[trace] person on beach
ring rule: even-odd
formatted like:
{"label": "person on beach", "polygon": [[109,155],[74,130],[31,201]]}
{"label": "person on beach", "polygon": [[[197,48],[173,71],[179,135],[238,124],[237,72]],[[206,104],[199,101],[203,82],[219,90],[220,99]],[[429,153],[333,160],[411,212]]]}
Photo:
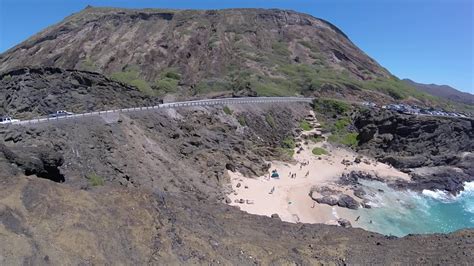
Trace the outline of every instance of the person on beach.
{"label": "person on beach", "polygon": [[309,175],[309,171],[307,171],[307,174],[306,172],[305,177],[308,177]]}
{"label": "person on beach", "polygon": [[275,192],[275,187],[273,186],[270,192],[269,193],[269,194],[273,194],[274,190]]}

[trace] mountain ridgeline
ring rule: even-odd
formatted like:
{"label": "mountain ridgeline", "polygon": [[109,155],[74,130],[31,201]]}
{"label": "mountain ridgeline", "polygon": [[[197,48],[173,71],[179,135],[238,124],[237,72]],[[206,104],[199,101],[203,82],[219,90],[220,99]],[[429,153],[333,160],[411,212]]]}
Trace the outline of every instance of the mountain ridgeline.
{"label": "mountain ridgeline", "polygon": [[460,91],[452,87],[447,85],[427,84],[418,83],[413,81],[409,79],[402,80],[407,84],[414,87],[420,91],[425,92],[432,95],[451,100],[452,101],[465,104],[474,106],[474,95],[469,93]]}
{"label": "mountain ridgeline", "polygon": [[46,29],[0,55],[0,72],[13,68],[34,65],[99,72],[119,81],[133,85],[145,93],[155,95],[174,94],[184,96],[220,94],[276,96],[304,94],[309,95],[348,97],[359,99],[375,98],[379,100],[406,99],[412,97],[426,99],[423,94],[396,78],[352,43],[344,33],[329,22],[305,14],[285,10],[261,9],[191,10],[170,10],[148,9],[137,10],[89,7],[66,18],[61,22]]}

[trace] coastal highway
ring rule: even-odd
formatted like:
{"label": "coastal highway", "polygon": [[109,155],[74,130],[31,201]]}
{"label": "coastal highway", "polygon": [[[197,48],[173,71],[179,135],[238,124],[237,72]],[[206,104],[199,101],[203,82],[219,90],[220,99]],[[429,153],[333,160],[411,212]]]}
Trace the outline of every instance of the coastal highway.
{"label": "coastal highway", "polygon": [[108,110],[76,114],[65,116],[50,118],[38,118],[27,120],[18,121],[7,124],[0,125],[0,126],[15,125],[25,126],[40,123],[48,123],[60,120],[66,120],[77,119],[95,116],[105,115],[115,113],[124,113],[146,111],[170,108],[176,108],[200,106],[230,105],[243,104],[257,104],[280,103],[312,103],[314,98],[292,97],[246,97],[244,98],[231,98],[209,99],[198,100],[177,102],[165,103],[154,106],[139,107],[131,108]]}

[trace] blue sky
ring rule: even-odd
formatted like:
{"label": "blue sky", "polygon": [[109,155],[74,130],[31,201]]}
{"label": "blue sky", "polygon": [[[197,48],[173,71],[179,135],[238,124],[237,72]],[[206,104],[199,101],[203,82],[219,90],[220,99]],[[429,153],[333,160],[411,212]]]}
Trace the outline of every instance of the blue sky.
{"label": "blue sky", "polygon": [[394,74],[401,78],[410,78],[416,81],[426,83],[447,84],[464,91],[474,93],[474,61],[473,57],[474,43],[473,0],[287,0],[245,1],[223,0],[218,1],[204,0],[171,1],[131,0],[99,0],[0,0],[0,52],[3,52],[44,28],[63,19],[71,13],[80,11],[89,4],[93,6],[142,7],[217,9],[235,7],[254,7],[292,9],[325,19],[336,25],[346,33],[354,43]]}

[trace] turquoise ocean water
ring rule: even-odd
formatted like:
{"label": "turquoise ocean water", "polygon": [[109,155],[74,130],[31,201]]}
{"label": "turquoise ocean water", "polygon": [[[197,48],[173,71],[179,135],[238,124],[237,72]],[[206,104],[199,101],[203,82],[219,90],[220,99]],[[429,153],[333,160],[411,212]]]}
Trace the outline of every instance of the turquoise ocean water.
{"label": "turquoise ocean water", "polygon": [[443,233],[451,232],[465,228],[474,228],[474,182],[465,183],[465,190],[455,197],[441,191],[434,191],[424,190],[422,193],[410,191],[400,191],[392,189],[383,183],[374,181],[361,181],[368,195],[372,209],[360,209],[355,212],[360,216],[359,220],[355,226],[386,235],[403,236],[410,234]]}

